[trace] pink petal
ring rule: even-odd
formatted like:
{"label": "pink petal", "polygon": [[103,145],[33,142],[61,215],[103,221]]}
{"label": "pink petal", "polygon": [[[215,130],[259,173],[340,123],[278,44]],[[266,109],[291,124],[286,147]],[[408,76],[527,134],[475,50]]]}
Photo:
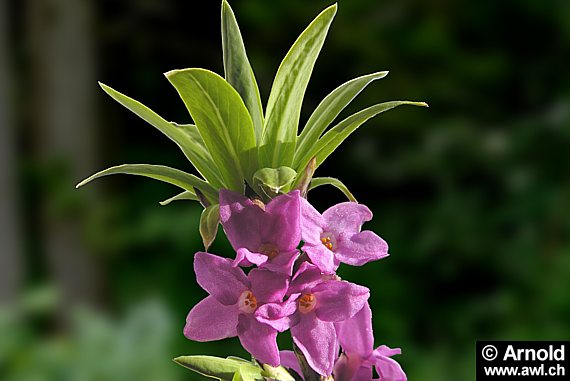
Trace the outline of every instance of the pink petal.
{"label": "pink petal", "polygon": [[290,329],[294,342],[305,356],[308,363],[311,368],[323,376],[327,376],[331,374],[333,370],[334,362],[338,355],[336,341],[336,333],[333,323],[325,322],[318,319],[314,313],[307,313],[302,316],[299,323]]}
{"label": "pink petal", "polygon": [[334,261],[334,253],[326,247],[320,242],[316,245],[309,245],[305,244],[302,249],[307,255],[310,259],[312,263],[316,265],[323,273],[331,274],[335,272],[336,268]]}
{"label": "pink petal", "polygon": [[278,247],[281,251],[292,251],[296,249],[301,239],[300,217],[301,209],[301,199],[299,191],[294,191],[287,194],[280,195],[272,200],[267,204],[263,222],[260,226],[260,234],[262,239],[262,243],[271,243]]}
{"label": "pink petal", "polygon": [[288,294],[301,293],[311,293],[312,288],[323,281],[323,278],[320,270],[314,265],[308,262],[303,262],[300,267],[295,274],[290,284]]}
{"label": "pink petal", "polygon": [[264,264],[268,261],[268,257],[265,255],[257,253],[253,253],[246,248],[239,248],[236,252],[236,257],[233,262],[233,266],[236,267],[238,266],[249,267],[255,264],[255,265],[260,266]]}
{"label": "pink petal", "polygon": [[208,296],[197,304],[189,313],[186,320],[186,324],[184,328],[184,335],[189,339],[200,342],[218,340],[236,336],[237,335],[238,315],[238,308],[234,305],[227,306],[220,303],[212,296]]}
{"label": "pink petal", "polygon": [[371,366],[363,366],[361,359],[357,356],[348,356],[343,353],[338,359],[335,364],[333,373],[336,380],[355,381],[371,381],[373,375]]}
{"label": "pink petal", "polygon": [[332,322],[339,322],[350,318],[362,309],[366,303],[369,297],[369,289],[365,287],[344,281],[331,280],[322,283],[313,288],[312,290],[317,302],[315,309],[315,313],[320,320]]}
{"label": "pink petal", "polygon": [[392,356],[401,354],[401,348],[391,348],[385,345],[381,345],[373,351],[375,355],[391,357]]}
{"label": "pink petal", "polygon": [[295,314],[297,307],[297,300],[300,294],[294,294],[286,301],[282,303],[269,303],[259,307],[254,314],[255,317],[259,322],[267,324],[274,328],[280,332],[284,332],[292,326],[297,324],[299,320],[298,314]]}
{"label": "pink petal", "polygon": [[374,340],[372,326],[372,315],[370,307],[366,302],[363,308],[351,318],[339,323],[335,323],[339,340],[344,352],[350,355],[354,354],[361,358],[366,358],[370,356],[373,350]]}
{"label": "pink petal", "polygon": [[248,277],[250,281],[252,294],[256,297],[258,304],[262,304],[276,302],[281,302],[287,291],[289,283],[289,279],[287,275],[272,272],[267,270],[257,268],[250,271]]}
{"label": "pink petal", "polygon": [[302,239],[307,243],[314,244],[321,244],[321,234],[326,224],[324,219],[318,211],[305,199],[301,197],[301,217],[300,222]]}
{"label": "pink petal", "polygon": [[261,243],[260,230],[264,217],[265,212],[246,197],[238,193],[223,189],[221,189],[219,194],[220,208],[220,220],[228,239],[235,250],[242,248],[247,248],[254,252],[260,247]]}
{"label": "pink petal", "polygon": [[380,377],[380,380],[385,381],[407,381],[407,377],[398,362],[397,362],[389,357],[381,356],[377,356],[376,359],[375,366],[376,370]]}
{"label": "pink petal", "polygon": [[231,260],[219,257],[209,253],[199,252],[195,254],[194,265],[197,283],[205,290],[214,297],[221,303],[227,305],[231,305],[236,303],[241,293],[249,288],[249,282],[243,271],[239,268],[234,267]]}
{"label": "pink petal", "polygon": [[301,377],[303,376],[298,360],[294,352],[292,351],[284,350],[286,351],[280,351],[280,359],[281,365],[294,371]]}
{"label": "pink petal", "polygon": [[342,262],[351,265],[360,266],[371,261],[377,260],[388,256],[388,245],[384,240],[374,233],[370,231],[364,231],[349,237],[342,235],[340,236],[337,242],[337,247],[335,250],[335,257]]}
{"label": "pink petal", "polygon": [[280,359],[276,341],[277,331],[268,325],[259,322],[250,314],[240,314],[239,321],[237,330],[240,341],[243,347],[255,358],[262,362],[274,367],[279,366]]}
{"label": "pink petal", "polygon": [[281,273],[291,277],[293,268],[295,262],[299,256],[299,250],[293,250],[279,253],[276,257],[267,261],[262,267],[274,272]]}
{"label": "pink petal", "polygon": [[355,234],[359,232],[363,223],[372,219],[372,213],[369,208],[364,205],[353,202],[345,202],[332,206],[323,213],[323,217],[326,225],[326,229],[338,234],[342,233],[351,234]]}

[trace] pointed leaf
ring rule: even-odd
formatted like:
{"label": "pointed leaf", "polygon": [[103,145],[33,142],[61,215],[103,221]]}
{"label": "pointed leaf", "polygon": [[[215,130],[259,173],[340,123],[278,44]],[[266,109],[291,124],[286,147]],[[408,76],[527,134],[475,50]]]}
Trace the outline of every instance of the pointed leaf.
{"label": "pointed leaf", "polygon": [[206,253],[215,239],[218,231],[218,225],[220,221],[219,208],[219,204],[212,204],[204,209],[201,215],[199,229],[203,242]]}
{"label": "pointed leaf", "polygon": [[257,167],[257,152],[252,120],[239,94],[220,76],[210,71],[202,69],[185,69],[168,72],[166,76],[177,90],[190,113],[224,181],[224,187],[239,192],[243,191],[243,179],[250,180]]}
{"label": "pointed leaf", "polygon": [[306,166],[304,170],[297,177],[293,186],[293,189],[299,190],[301,194],[301,197],[306,198],[309,186],[312,180],[314,173],[316,169],[316,157],[313,157]]}
{"label": "pointed leaf", "polygon": [[233,11],[227,1],[223,0],[221,17],[222,21],[222,36],[223,58],[225,77],[228,83],[234,87],[241,96],[251,116],[257,142],[260,142],[263,129],[263,111],[258,87],[253,70],[248,59],[246,51],[239,27]]}
{"label": "pointed leaf", "polygon": [[427,104],[423,102],[399,101],[392,101],[379,104],[370,107],[354,114],[345,119],[338,124],[323,135],[319,140],[311,149],[304,159],[299,162],[299,167],[304,168],[312,157],[317,157],[317,167],[321,165],[326,158],[353,132],[361,125],[369,119],[383,112],[401,105],[411,105],[427,107]]}
{"label": "pointed leaf", "polygon": [[126,164],[109,168],[93,175],[77,184],[76,189],[98,178],[109,175],[116,174],[122,174],[137,175],[151,178],[175,185],[189,192],[194,193],[194,187],[199,189],[211,200],[217,202],[218,198],[217,191],[208,183],[191,174],[172,168],[158,165],[138,164]]}
{"label": "pointed leaf", "polygon": [[332,21],[336,13],[337,8],[336,4],[327,8],[316,17],[295,42],[283,60],[278,70],[272,87],[267,106],[263,140],[260,150],[260,159],[262,167],[278,167],[282,165],[291,166],[295,148],[299,118],[305,91],[316,60],[321,49]]}
{"label": "pointed leaf", "polygon": [[121,93],[102,83],[99,83],[102,89],[116,101],[156,128],[178,145],[188,159],[201,175],[211,183],[214,187],[220,187],[222,182],[211,156],[204,146],[202,139],[197,130],[191,131],[191,125],[185,126],[177,125],[167,121],[161,117],[149,108],[141,103]]}
{"label": "pointed leaf", "polygon": [[325,97],[313,112],[298,139],[295,152],[294,167],[298,163],[318,140],[322,134],[338,115],[366,86],[375,80],[385,77],[389,72],[383,71],[359,77],[349,81],[338,87]]}
{"label": "pointed leaf", "polygon": [[188,191],[184,191],[184,192],[178,194],[170,198],[163,201],[159,202],[161,206],[165,206],[169,204],[174,201],[187,200],[196,201],[200,201],[198,197],[193,193]]}
{"label": "pointed leaf", "polygon": [[319,177],[317,178],[313,178],[310,185],[309,190],[311,190],[317,187],[324,185],[331,185],[342,191],[345,196],[352,202],[357,202],[356,198],[353,195],[343,183],[338,179],[330,177]]}
{"label": "pointed leaf", "polygon": [[289,185],[290,185],[295,178],[297,173],[292,169],[288,167],[283,166],[278,168],[264,168],[257,171],[254,175],[254,186],[260,186],[269,190],[273,193],[277,194]]}
{"label": "pointed leaf", "polygon": [[231,359],[227,359],[210,356],[197,355],[195,356],[181,356],[174,359],[174,362],[207,377],[214,378],[224,381],[232,381],[235,373],[238,372],[243,363]]}

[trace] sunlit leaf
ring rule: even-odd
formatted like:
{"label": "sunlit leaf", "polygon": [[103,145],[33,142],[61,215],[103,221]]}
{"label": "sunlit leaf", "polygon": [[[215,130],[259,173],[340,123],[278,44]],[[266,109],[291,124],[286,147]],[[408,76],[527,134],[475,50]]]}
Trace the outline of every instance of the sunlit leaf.
{"label": "sunlit leaf", "polygon": [[202,69],[186,69],[167,72],[166,76],[177,90],[190,113],[223,179],[226,188],[239,192],[243,191],[243,179],[251,180],[253,173],[258,169],[257,158],[257,151],[252,121],[243,101],[237,91],[220,76],[210,71]]}
{"label": "sunlit leaf", "polygon": [[313,178],[309,187],[309,191],[323,185],[330,185],[335,187],[341,191],[349,200],[353,202],[357,202],[356,198],[353,195],[343,183],[338,179],[330,177],[320,177],[316,178]]}
{"label": "sunlit leaf", "polygon": [[300,168],[304,168],[311,157],[316,157],[317,161],[317,167],[321,165],[326,158],[353,132],[362,124],[371,118],[381,113],[401,105],[411,105],[427,107],[427,104],[423,102],[399,101],[392,101],[379,104],[370,107],[354,114],[345,119],[325,133],[311,149],[306,157],[307,159],[299,163]]}
{"label": "sunlit leaf", "polygon": [[385,77],[389,72],[383,71],[359,77],[349,81],[338,87],[325,97],[313,112],[301,133],[297,141],[294,160],[294,168],[300,161],[304,161],[307,154],[322,134],[344,108],[349,105],[354,98],[369,84],[375,80]]}
{"label": "sunlit leaf", "polygon": [[264,168],[257,171],[254,175],[254,185],[262,187],[265,191],[270,189],[271,193],[277,194],[290,185],[295,178],[297,173],[293,169],[283,166],[278,168]]}
{"label": "sunlit leaf", "polygon": [[263,129],[263,110],[258,87],[253,70],[248,59],[246,51],[239,27],[233,11],[228,2],[225,0],[222,3],[222,13],[221,17],[222,25],[222,38],[223,58],[225,77],[228,83],[234,87],[241,96],[251,116],[257,142],[260,142]]}
{"label": "sunlit leaf", "polygon": [[306,88],[310,78],[315,62],[322,47],[331,23],[336,13],[337,8],[336,4],[327,8],[318,15],[302,33],[293,45],[283,60],[278,70],[272,86],[267,106],[264,132],[260,152],[260,160],[263,167],[278,167],[284,165],[291,167],[294,155],[300,111]]}
{"label": "sunlit leaf", "polygon": [[206,253],[215,239],[218,231],[218,226],[220,221],[219,208],[219,204],[212,204],[204,209],[201,215],[199,229],[203,242]]}
{"label": "sunlit leaf", "polygon": [[165,206],[169,204],[174,201],[186,200],[195,201],[200,201],[198,197],[193,193],[188,191],[184,191],[184,192],[178,194],[170,198],[160,202],[160,205]]}
{"label": "sunlit leaf", "polygon": [[222,184],[221,178],[209,152],[204,146],[202,138],[194,126],[190,125],[179,125],[167,121],[143,104],[121,93],[102,83],[99,83],[102,89],[116,101],[156,128],[178,145],[188,159],[203,177],[215,187],[220,187]]}
{"label": "sunlit leaf", "polygon": [[242,380],[251,381],[264,381],[262,374],[262,369],[249,362],[244,362],[232,359],[209,356],[195,355],[197,356],[181,356],[174,359],[175,362],[202,375],[224,381],[233,381],[236,373],[238,373]]}
{"label": "sunlit leaf", "polygon": [[77,184],[76,189],[98,178],[109,175],[118,174],[122,174],[137,175],[151,178],[175,185],[189,192],[194,193],[193,189],[195,187],[201,190],[209,200],[217,202],[218,198],[218,193],[213,187],[206,182],[191,174],[172,168],[158,165],[138,164],[125,164],[106,169],[95,174]]}

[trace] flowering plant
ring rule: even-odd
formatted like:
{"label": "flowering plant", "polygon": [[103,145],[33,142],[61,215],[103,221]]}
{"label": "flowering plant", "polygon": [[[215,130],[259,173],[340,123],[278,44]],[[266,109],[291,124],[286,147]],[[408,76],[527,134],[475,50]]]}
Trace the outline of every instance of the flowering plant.
{"label": "flowering plant", "polygon": [[[335,272],[341,263],[357,266],[388,256],[388,246],[384,240],[371,231],[361,231],[362,225],[373,217],[367,206],[359,204],[342,181],[329,177],[313,177],[315,171],[334,150],[364,122],[382,112],[404,104],[427,106],[424,102],[396,101],[377,104],[354,114],[331,127],[338,114],[371,82],[386,76],[388,72],[377,72],[348,81],[334,90],[318,105],[299,134],[298,127],[303,96],[314,65],[337,9],[336,4],[325,9],[303,32],[286,55],[277,72],[266,108],[262,107],[258,88],[233,11],[225,0],[222,4],[222,37],[225,78],[205,69],[182,69],[166,73],[167,78],[177,90],[195,124],[179,124],[167,121],[142,104],[105,85],[100,85],[111,97],[162,132],[177,144],[198,172],[198,176],[165,166],[137,164],[116,166],[100,172],[79,183],[78,187],[104,175],[117,174],[142,175],[182,187],[182,192],[160,203],[164,205],[177,200],[196,200],[203,206],[199,229],[206,251],[195,253],[194,266],[197,282],[209,295],[190,310],[183,331],[187,338],[198,341],[218,340],[238,336],[243,347],[254,357],[252,361],[232,357],[184,356],[176,358],[176,362],[204,375],[222,380],[309,380],[365,381],[373,379],[373,367],[381,380],[405,380],[406,376],[392,356],[401,352],[383,345],[374,349],[368,288],[340,279]],[[321,214],[306,200],[310,189],[326,184],[336,186],[350,200],[331,207]],[[220,223],[235,252],[233,260],[207,252],[215,238]],[[293,351],[278,351],[276,335],[290,329],[293,340]]]}

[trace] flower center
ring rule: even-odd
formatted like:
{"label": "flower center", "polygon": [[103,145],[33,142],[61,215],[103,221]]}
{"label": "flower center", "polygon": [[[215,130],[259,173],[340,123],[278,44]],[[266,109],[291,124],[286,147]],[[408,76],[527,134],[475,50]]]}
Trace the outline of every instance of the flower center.
{"label": "flower center", "polygon": [[256,310],[257,306],[257,300],[256,298],[251,291],[244,291],[240,296],[238,300],[238,306],[240,311],[248,314],[252,313]]}
{"label": "flower center", "polygon": [[261,245],[258,250],[259,253],[266,255],[269,259],[273,259],[275,257],[280,253],[278,247],[273,244],[267,243]]}
{"label": "flower center", "polygon": [[321,234],[321,241],[325,247],[332,251],[334,251],[336,247],[336,239],[331,233],[325,232]]}
{"label": "flower center", "polygon": [[316,299],[314,295],[312,294],[303,294],[299,300],[298,303],[299,311],[302,313],[307,313],[311,311],[315,308],[316,303]]}

